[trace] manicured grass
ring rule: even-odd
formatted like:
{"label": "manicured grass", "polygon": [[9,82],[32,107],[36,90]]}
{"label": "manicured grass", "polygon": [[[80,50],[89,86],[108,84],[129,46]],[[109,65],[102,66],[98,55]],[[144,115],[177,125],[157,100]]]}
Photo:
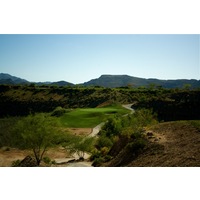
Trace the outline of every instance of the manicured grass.
{"label": "manicured grass", "polygon": [[77,128],[90,128],[94,127],[100,123],[104,121],[109,117],[116,114],[123,115],[131,112],[119,105],[111,105],[113,106],[109,106],[100,108],[88,108],[78,109],[72,110],[72,111],[67,113],[60,118],[61,124],[66,127]]}

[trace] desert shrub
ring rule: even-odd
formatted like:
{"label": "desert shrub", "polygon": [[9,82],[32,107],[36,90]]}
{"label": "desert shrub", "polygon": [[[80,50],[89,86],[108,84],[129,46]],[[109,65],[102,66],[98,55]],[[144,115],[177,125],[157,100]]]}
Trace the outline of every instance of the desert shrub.
{"label": "desert shrub", "polygon": [[13,161],[11,166],[14,167],[18,167],[21,162],[22,161],[18,159],[18,160]]}
{"label": "desert shrub", "polygon": [[107,137],[111,137],[115,135],[119,135],[122,129],[121,120],[120,118],[115,116],[116,117],[109,118],[105,124],[102,128],[102,129],[105,133]]}
{"label": "desert shrub", "polygon": [[108,155],[107,154],[104,158],[106,163],[107,162],[110,161],[112,158],[112,156]]}
{"label": "desert shrub", "polygon": [[97,158],[101,157],[101,152],[97,150],[93,151],[92,150],[92,154],[89,159],[91,160],[89,161],[93,161]]}
{"label": "desert shrub", "polygon": [[102,149],[100,148],[106,147],[110,148],[113,144],[112,140],[109,138],[103,135],[99,137],[97,141],[96,146],[98,149]]}
{"label": "desert shrub", "polygon": [[56,109],[52,112],[51,116],[59,117],[64,115],[67,111],[67,110],[59,106],[60,107],[54,108]]}
{"label": "desert shrub", "polygon": [[105,163],[105,159],[102,157],[97,157],[99,158],[95,158],[93,164],[92,162],[92,166],[96,167],[100,166],[104,161]]}
{"label": "desert shrub", "polygon": [[44,163],[46,164],[50,164],[51,163],[51,159],[50,158],[46,156],[46,157],[43,158]]}
{"label": "desert shrub", "polygon": [[102,147],[104,148],[100,148],[102,149],[100,150],[102,155],[104,156],[107,155],[108,151],[109,153],[109,148],[107,147]]}
{"label": "desert shrub", "polygon": [[10,147],[5,146],[5,147],[0,148],[4,151],[10,151]]}
{"label": "desert shrub", "polygon": [[20,138],[19,134],[13,134],[12,131],[13,128],[17,122],[20,118],[16,117],[12,118],[14,117],[7,117],[9,118],[0,119],[0,147],[5,147],[4,150],[10,150],[7,148],[12,147],[16,147],[16,143]]}
{"label": "desert shrub", "polygon": [[53,160],[52,159],[51,164],[55,165],[57,163],[55,162],[57,161]]}
{"label": "desert shrub", "polygon": [[138,138],[140,139],[137,139],[132,142],[128,144],[128,149],[133,152],[137,154],[139,152],[144,149],[145,145],[146,147],[146,141],[142,138]]}

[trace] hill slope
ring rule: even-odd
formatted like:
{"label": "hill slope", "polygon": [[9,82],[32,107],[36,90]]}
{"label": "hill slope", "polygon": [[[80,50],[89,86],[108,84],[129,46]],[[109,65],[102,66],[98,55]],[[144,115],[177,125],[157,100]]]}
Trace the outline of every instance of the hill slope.
{"label": "hill slope", "polygon": [[[125,166],[134,167],[132,166],[139,167],[173,167],[177,166],[182,167],[195,167],[200,166],[200,133],[199,124],[197,128],[195,123],[200,124],[199,121],[181,121],[177,122],[172,122],[162,123],[152,127],[151,131],[152,135],[147,138],[149,142],[146,149],[136,158],[132,158],[130,154],[122,150],[115,158],[108,163],[104,164],[104,166]],[[128,163],[127,162],[127,157],[129,158]]]}
{"label": "hill slope", "polygon": [[100,86],[113,88],[116,87],[122,87],[131,86],[135,87],[146,86],[153,84],[161,86],[165,88],[181,88],[186,84],[190,84],[192,88],[195,88],[200,87],[200,81],[196,80],[189,80],[185,79],[175,80],[167,80],[151,79],[147,79],[129,76],[127,75],[103,75],[99,77],[100,78],[90,80],[90,81],[83,83],[84,86]]}
{"label": "hill slope", "polygon": [[27,80],[16,77],[9,74],[4,73],[0,73],[0,84],[13,84],[11,85],[18,84],[22,84],[29,83]]}
{"label": "hill slope", "polygon": [[[13,76],[9,74],[4,73],[0,73],[0,84],[16,85],[17,84],[27,84],[32,83],[24,79],[18,78],[20,77]],[[35,82],[33,83],[40,86],[41,85],[50,85],[65,86],[73,86],[75,85],[69,82],[63,81],[58,81],[56,82]]]}

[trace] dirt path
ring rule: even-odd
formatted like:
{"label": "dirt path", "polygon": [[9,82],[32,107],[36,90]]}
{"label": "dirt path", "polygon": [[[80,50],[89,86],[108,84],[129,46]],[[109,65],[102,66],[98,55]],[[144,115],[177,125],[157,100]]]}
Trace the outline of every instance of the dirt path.
{"label": "dirt path", "polygon": [[93,137],[97,135],[101,129],[102,127],[105,123],[106,122],[103,122],[101,123],[92,129],[92,131],[90,135],[89,136],[89,137]]}
{"label": "dirt path", "polygon": [[128,104],[122,105],[123,107],[131,111],[130,115],[131,114],[134,113],[134,109],[132,108],[133,102],[132,104]]}

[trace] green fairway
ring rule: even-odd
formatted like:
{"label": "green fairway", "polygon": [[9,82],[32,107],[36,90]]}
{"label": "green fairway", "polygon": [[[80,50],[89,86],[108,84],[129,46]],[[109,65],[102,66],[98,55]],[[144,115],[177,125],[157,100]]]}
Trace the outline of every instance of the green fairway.
{"label": "green fairway", "polygon": [[61,124],[66,127],[77,128],[90,128],[94,127],[100,123],[104,121],[109,117],[116,114],[123,115],[131,112],[119,105],[113,105],[111,106],[99,108],[82,108],[84,109],[79,108],[67,113],[60,118]]}

